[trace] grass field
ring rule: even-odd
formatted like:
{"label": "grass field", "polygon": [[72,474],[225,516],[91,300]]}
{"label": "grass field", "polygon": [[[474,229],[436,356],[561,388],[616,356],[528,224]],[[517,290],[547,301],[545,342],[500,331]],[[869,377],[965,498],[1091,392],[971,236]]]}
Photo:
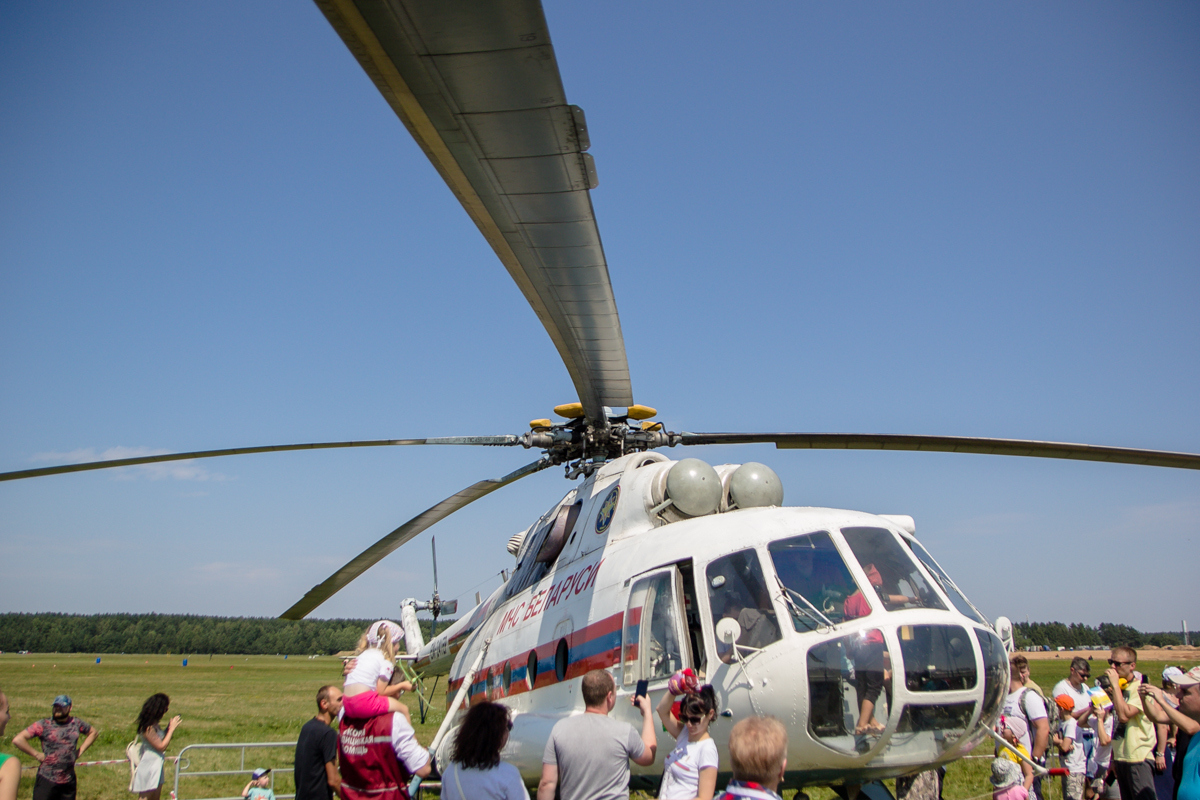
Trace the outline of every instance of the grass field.
{"label": "grass field", "polygon": [[[312,659],[302,656],[193,656],[183,668],[181,656],[104,655],[98,665],[95,657],[81,654],[24,654],[0,654],[0,687],[10,699],[12,717],[0,750],[18,756],[10,740],[28,724],[49,716],[52,698],[62,692],[74,698],[74,714],[98,727],[99,736],[83,760],[124,759],[124,746],[133,739],[134,721],[143,701],[152,693],[163,691],[172,698],[171,713],[184,717],[167,755],[177,755],[187,745],[207,743],[294,742],[303,724],[315,714],[314,694],[321,685],[341,682],[341,662],[332,656]],[[128,766],[120,764],[79,768],[79,800],[95,800],[127,797]],[[945,800],[964,800],[990,794],[987,759],[957,761],[948,769],[944,791]],[[229,778],[191,778],[181,781],[180,798],[237,797],[249,777]],[[291,793],[292,748],[251,751],[244,763],[246,773],[258,766],[277,767],[275,790],[280,793]],[[191,770],[241,769],[239,750],[198,753],[190,758]],[[1068,660],[1031,661],[1032,678],[1047,691],[1066,673]],[[418,738],[428,745],[442,718],[437,709],[417,729]],[[30,797],[34,773],[30,769],[24,776],[19,797]],[[834,794],[826,788],[811,788],[807,792],[813,800],[829,800]],[[1145,661],[1138,666],[1148,675],[1158,677],[1164,665]],[[163,796],[168,798],[175,776],[174,768],[168,765]],[[977,752],[990,755],[991,746],[983,745]],[[1048,795],[1053,800],[1059,796],[1056,784]],[[32,760],[21,754],[24,766],[32,766]],[[1092,669],[1098,675],[1100,661]]]}

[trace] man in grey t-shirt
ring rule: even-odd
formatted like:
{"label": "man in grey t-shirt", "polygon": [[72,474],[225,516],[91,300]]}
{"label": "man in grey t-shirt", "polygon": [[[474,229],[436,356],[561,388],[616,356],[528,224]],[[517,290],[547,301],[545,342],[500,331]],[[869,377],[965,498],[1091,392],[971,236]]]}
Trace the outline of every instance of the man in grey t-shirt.
{"label": "man in grey t-shirt", "polygon": [[583,677],[581,684],[586,713],[560,720],[553,728],[544,752],[542,773],[537,796],[538,800],[554,800],[557,789],[562,800],[626,800],[629,796],[629,759],[642,767],[654,764],[657,746],[649,698],[639,696],[636,703],[644,718],[640,738],[633,726],[607,716],[616,704],[615,685],[610,674],[603,670],[593,670]]}

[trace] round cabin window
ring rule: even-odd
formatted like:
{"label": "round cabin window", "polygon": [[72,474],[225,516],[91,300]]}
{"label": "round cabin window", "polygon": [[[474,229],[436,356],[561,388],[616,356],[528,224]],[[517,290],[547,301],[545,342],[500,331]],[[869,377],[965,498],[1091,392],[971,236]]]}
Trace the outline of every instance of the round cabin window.
{"label": "round cabin window", "polygon": [[555,655],[555,669],[556,679],[561,682],[566,679],[568,662],[568,646],[565,639],[561,639],[558,644]]}
{"label": "round cabin window", "polygon": [[527,665],[526,680],[528,688],[532,690],[535,684],[538,668],[538,659],[536,650],[531,650],[528,658]]}
{"label": "round cabin window", "polygon": [[506,662],[503,669],[502,676],[502,683],[503,689],[506,694],[509,690],[511,684],[512,672],[512,667],[511,662]]}

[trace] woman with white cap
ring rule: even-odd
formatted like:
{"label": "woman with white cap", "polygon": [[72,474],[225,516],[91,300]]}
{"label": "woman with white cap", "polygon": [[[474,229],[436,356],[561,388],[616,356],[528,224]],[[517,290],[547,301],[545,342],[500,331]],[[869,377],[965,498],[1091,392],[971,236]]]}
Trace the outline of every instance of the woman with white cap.
{"label": "woman with white cap", "polygon": [[364,719],[396,712],[402,714],[411,721],[408,707],[395,698],[403,691],[412,690],[412,684],[406,680],[391,685],[397,653],[404,636],[403,630],[396,622],[381,620],[372,624],[359,641],[356,651],[356,658],[344,682],[344,715],[356,719]]}

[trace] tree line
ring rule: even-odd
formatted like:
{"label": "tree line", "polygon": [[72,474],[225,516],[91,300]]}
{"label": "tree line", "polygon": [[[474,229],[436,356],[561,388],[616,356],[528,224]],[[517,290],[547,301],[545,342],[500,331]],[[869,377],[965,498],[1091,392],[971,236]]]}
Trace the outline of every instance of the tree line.
{"label": "tree line", "polygon": [[[86,615],[43,613],[0,613],[0,652],[16,651],[108,654],[121,653],[156,654],[263,654],[328,655],[354,649],[361,635],[374,619],[284,620],[273,618],[220,617],[190,615],[146,614],[114,614]],[[430,637],[430,622],[422,619],[420,626],[427,641]],[[451,620],[439,622],[439,631],[451,624]]]}
{"label": "tree line", "polygon": [[1143,633],[1128,625],[1109,623],[1101,623],[1097,628],[1077,623],[1066,624],[1059,622],[1014,622],[1014,642],[1017,648],[1041,647],[1064,648],[1097,647],[1110,648],[1118,646],[1143,647],[1160,647],[1184,644],[1182,633],[1172,632]]}

